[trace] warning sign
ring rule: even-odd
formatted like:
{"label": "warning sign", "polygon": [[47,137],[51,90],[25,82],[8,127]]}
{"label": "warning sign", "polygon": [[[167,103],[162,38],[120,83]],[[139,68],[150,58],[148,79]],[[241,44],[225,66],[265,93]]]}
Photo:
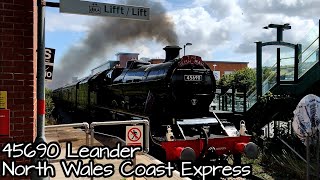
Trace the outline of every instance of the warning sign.
{"label": "warning sign", "polygon": [[143,149],[143,126],[127,126],[126,129],[126,144],[129,146],[141,146]]}
{"label": "warning sign", "polygon": [[0,109],[7,109],[7,91],[0,91]]}

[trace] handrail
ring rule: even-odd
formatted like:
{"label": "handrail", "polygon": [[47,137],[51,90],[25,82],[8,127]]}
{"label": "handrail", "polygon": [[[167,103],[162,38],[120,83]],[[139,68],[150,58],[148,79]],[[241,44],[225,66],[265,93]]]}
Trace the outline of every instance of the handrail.
{"label": "handrail", "polygon": [[311,52],[307,57],[301,64],[307,61],[319,48],[317,48]]}
{"label": "handrail", "polygon": [[[314,67],[315,64],[317,64],[317,61],[313,61],[315,62],[305,71],[302,73],[301,72],[301,76],[299,73],[299,77],[301,77],[308,72],[308,70],[309,70],[313,67]],[[306,60],[310,58],[318,49],[316,49]],[[304,62],[305,62],[305,61],[304,60]]]}
{"label": "handrail", "polygon": [[310,49],[308,48],[312,46],[311,45],[319,39],[319,35],[311,44],[310,42],[310,45],[303,50],[301,54],[302,54],[308,49]]}
{"label": "handrail", "polygon": [[315,49],[310,51],[312,52],[307,55],[308,58],[307,58],[301,63],[305,62],[314,52],[315,51],[319,48],[317,47],[315,47]]}

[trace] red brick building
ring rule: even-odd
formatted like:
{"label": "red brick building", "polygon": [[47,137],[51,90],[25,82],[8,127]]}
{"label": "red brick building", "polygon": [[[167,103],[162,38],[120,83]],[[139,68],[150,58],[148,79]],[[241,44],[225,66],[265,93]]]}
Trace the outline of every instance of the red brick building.
{"label": "red brick building", "polygon": [[243,62],[219,61],[205,61],[205,63],[209,66],[211,70],[215,72],[216,77],[219,76],[219,80],[224,74],[229,74],[235,71],[248,67],[248,62]]}
{"label": "red brick building", "polygon": [[[2,106],[0,111],[4,112],[4,109],[10,109],[10,136],[0,136],[0,148],[7,142],[33,142],[36,136],[36,67],[37,57],[36,53],[37,47],[37,11],[36,0],[1,0],[0,3],[0,32],[1,30],[0,39],[1,44],[0,53],[0,91],[7,94],[7,97],[2,96],[2,104],[5,100],[7,107]],[[6,155],[0,152],[0,160],[6,159]],[[25,162],[29,159],[21,159],[16,162]]]}
{"label": "red brick building", "polygon": [[[219,78],[225,74],[229,74],[235,71],[248,67],[248,62],[238,62],[232,61],[234,62],[228,61],[204,61],[210,68],[211,70],[215,72],[215,75],[218,80]],[[164,59],[151,59],[149,62],[153,63],[151,64],[156,64],[160,63],[164,61]]]}
{"label": "red brick building", "polygon": [[125,67],[127,66],[127,62],[131,60],[138,60],[138,58],[139,54],[137,53],[118,53],[116,54],[117,58],[117,61],[121,62],[120,63],[120,67],[124,68]]}
{"label": "red brick building", "polygon": [[158,64],[163,62],[165,60],[163,59],[151,59],[148,61],[152,64]]}

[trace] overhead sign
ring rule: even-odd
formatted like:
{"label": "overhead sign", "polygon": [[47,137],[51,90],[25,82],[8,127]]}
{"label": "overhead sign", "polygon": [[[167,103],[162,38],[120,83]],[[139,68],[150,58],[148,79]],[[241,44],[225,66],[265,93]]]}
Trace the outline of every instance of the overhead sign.
{"label": "overhead sign", "polygon": [[53,71],[54,59],[55,53],[55,49],[49,48],[45,48],[45,80],[47,80],[51,81],[52,79]]}
{"label": "overhead sign", "polygon": [[126,129],[126,144],[129,146],[141,146],[143,149],[143,126],[127,126]]}
{"label": "overhead sign", "polygon": [[80,14],[84,15],[103,16],[116,17],[129,19],[144,20],[150,20],[150,8],[142,7],[131,6],[115,4],[102,3],[85,1],[75,0],[60,0],[60,12],[63,13]]}
{"label": "overhead sign", "polygon": [[7,109],[7,91],[0,91],[0,109]]}

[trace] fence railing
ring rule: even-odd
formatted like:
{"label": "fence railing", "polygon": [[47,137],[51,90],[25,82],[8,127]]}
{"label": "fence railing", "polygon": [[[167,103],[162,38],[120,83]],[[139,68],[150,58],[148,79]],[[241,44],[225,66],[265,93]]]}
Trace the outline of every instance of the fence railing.
{"label": "fence railing", "polygon": [[[149,141],[150,125],[148,120],[129,120],[127,121],[116,121],[96,122],[92,122],[89,126],[89,124],[85,122],[81,123],[67,124],[55,125],[45,126],[46,129],[50,129],[67,127],[71,127],[75,128],[79,127],[83,127],[85,128],[86,138],[86,145],[89,146],[93,146],[94,138],[94,132],[95,134],[94,128],[98,126],[102,126],[121,125],[133,125],[144,124],[145,129],[144,130],[144,140],[145,138],[144,149],[145,153],[148,153],[149,151]],[[89,135],[91,135],[90,141],[89,139]]]}

